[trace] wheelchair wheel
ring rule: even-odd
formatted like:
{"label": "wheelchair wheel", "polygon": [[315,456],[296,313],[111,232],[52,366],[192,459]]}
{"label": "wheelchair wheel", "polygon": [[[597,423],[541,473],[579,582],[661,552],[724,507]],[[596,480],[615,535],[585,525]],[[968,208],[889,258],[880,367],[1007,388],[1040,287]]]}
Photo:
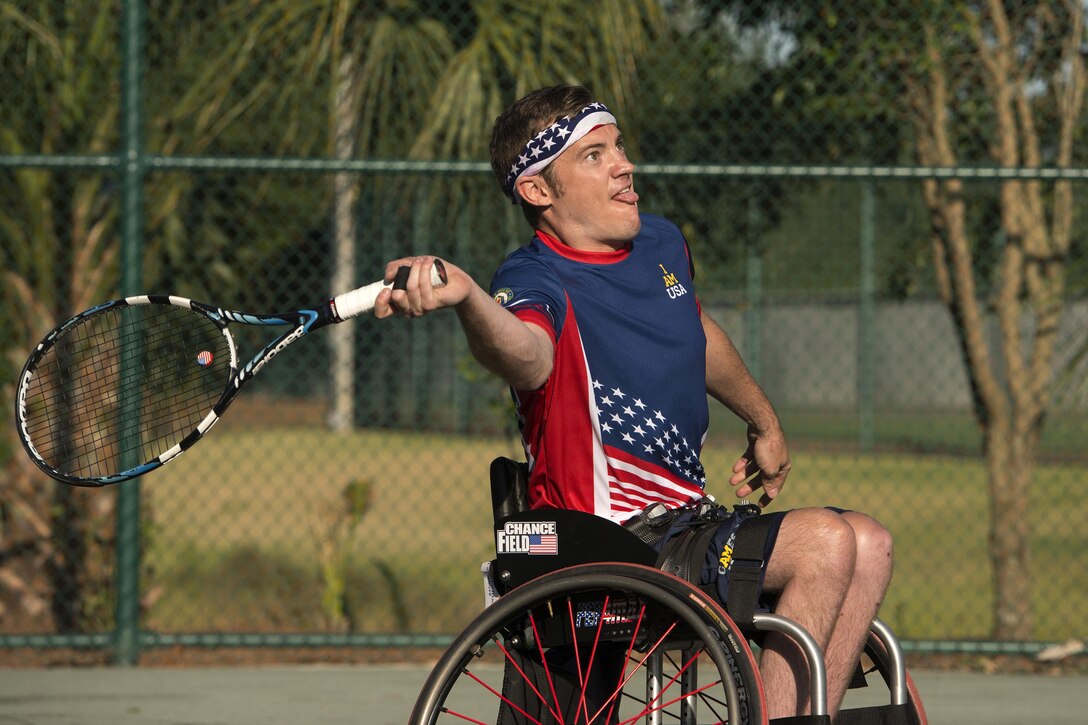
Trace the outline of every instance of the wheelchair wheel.
{"label": "wheelchair wheel", "polygon": [[507,593],[472,622],[436,664],[419,695],[409,723],[416,725],[461,722],[513,725],[524,723],[607,724],[648,723],[747,723],[765,725],[766,719],[761,681],[747,642],[721,608],[693,585],[656,569],[632,564],[587,564],[551,572]]}
{"label": "wheelchair wheel", "polygon": [[[886,687],[890,690],[896,687],[894,670],[886,645],[876,633],[871,632],[865,644],[864,655],[870,661],[871,665],[866,674],[874,672],[878,673]],[[908,671],[905,674],[905,690],[902,696],[904,701],[905,719],[911,725],[927,725],[928,721],[920,695]]]}

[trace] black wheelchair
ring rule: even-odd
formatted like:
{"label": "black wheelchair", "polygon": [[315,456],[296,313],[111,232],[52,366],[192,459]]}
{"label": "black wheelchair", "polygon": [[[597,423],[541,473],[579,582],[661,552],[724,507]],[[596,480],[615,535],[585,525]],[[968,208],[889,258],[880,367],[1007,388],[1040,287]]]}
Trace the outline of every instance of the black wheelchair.
{"label": "black wheelchair", "polygon": [[[491,466],[491,480],[498,556],[483,566],[489,594],[485,609],[454,641],[434,667],[417,698],[410,724],[467,723],[590,725],[733,723],[768,724],[763,686],[752,647],[765,632],[776,631],[791,637],[804,653],[809,668],[811,715],[772,721],[779,724],[828,723],[825,668],[819,646],[803,627],[779,615],[757,612],[737,623],[714,598],[697,586],[656,567],[657,552],[628,529],[592,515],[573,511],[527,510],[524,465],[500,457]],[[834,722],[850,725],[926,725],[925,710],[908,674],[898,641],[886,624],[874,620],[852,687],[873,685],[887,689],[887,704],[840,710]]]}

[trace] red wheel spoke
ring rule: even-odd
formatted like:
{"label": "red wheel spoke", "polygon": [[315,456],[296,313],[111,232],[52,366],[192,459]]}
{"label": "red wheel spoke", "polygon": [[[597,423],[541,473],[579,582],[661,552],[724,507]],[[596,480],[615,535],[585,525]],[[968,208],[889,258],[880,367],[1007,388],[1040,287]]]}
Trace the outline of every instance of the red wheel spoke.
{"label": "red wheel spoke", "polygon": [[[537,725],[542,725],[539,720],[535,719],[527,712],[511,700],[496,690],[470,670],[466,667],[461,671],[498,698],[500,701],[504,702]],[[447,711],[450,714],[456,715],[465,719],[471,719],[453,712]]]}
{"label": "red wheel spoke", "polygon": [[490,725],[483,721],[475,719],[463,714],[445,707],[441,709],[442,712],[458,719],[473,723],[476,725]]}
{"label": "red wheel spoke", "polygon": [[[493,640],[503,653],[506,661],[510,663],[520,675],[523,680],[537,697],[560,722],[562,724],[561,716],[557,714],[544,696],[540,692],[506,648],[493,636]],[[548,675],[549,684],[551,680],[546,663],[545,659],[545,671]],[[553,701],[555,698],[554,686],[552,687]],[[531,615],[529,620],[533,621]],[[535,622],[534,624],[534,634],[535,632]]]}
{"label": "red wheel spoke", "polygon": [[553,708],[542,696],[540,700],[547,705],[549,710],[556,719],[560,725],[566,724],[559,708],[559,702],[550,668],[544,651],[543,646],[538,630],[535,617],[530,613],[529,618],[538,652],[552,696],[552,703],[556,706]]}
{"label": "red wheel spoke", "polygon": [[591,722],[596,719],[609,704],[618,699],[618,695],[621,694],[623,689],[634,675],[643,667],[646,661],[663,643],[676,626],[676,622],[673,622],[646,653],[629,675],[620,683],[618,688],[613,693],[591,718]]}
{"label": "red wheel spoke", "polygon": [[617,725],[628,725],[653,712],[662,711],[666,708],[679,702],[685,698],[690,696],[699,694],[720,684],[720,680],[715,682],[706,684],[690,692],[682,693],[675,698],[656,707],[643,709],[644,711],[621,722]]}
{"label": "red wheel spoke", "polygon": [[577,642],[572,601],[569,597],[567,601],[568,616],[572,638],[574,645],[575,663],[578,674],[581,695],[575,715],[575,725],[577,725],[578,717],[584,713],[586,720],[586,725],[590,723],[588,709],[585,699],[586,681],[592,669],[610,598],[606,593],[599,616],[593,644],[590,653],[589,660],[583,673],[581,665],[580,648]]}
{"label": "red wheel spoke", "polygon": [[[631,655],[634,649],[644,618],[646,609],[646,602],[642,602],[633,632],[626,651],[623,665],[619,679],[620,682],[626,682],[626,672],[628,663],[632,660]],[[617,697],[612,699],[608,714],[606,716],[606,722],[611,719],[614,709],[620,698]],[[622,692],[623,686],[621,683],[615,692]]]}
{"label": "red wheel spoke", "polygon": [[659,701],[672,686],[691,666],[698,658],[701,653],[701,650],[693,655],[668,681],[654,699],[645,703],[644,710],[620,724],[631,723],[653,712],[663,710],[685,698],[702,693],[720,684],[721,680],[708,683],[690,692],[684,692],[674,699],[656,706],[655,703]]}

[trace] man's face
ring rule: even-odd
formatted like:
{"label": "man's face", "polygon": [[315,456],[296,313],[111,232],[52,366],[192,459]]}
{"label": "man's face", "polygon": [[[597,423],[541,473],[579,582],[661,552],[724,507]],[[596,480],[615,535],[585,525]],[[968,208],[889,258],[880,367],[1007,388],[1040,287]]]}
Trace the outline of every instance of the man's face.
{"label": "man's face", "polygon": [[633,187],[634,166],[626,157],[622,135],[616,125],[605,125],[596,128],[561,154],[552,165],[559,190],[552,189],[551,207],[541,217],[541,226],[568,245],[588,251],[605,251],[622,247],[636,236],[640,228],[637,203],[639,198]]}

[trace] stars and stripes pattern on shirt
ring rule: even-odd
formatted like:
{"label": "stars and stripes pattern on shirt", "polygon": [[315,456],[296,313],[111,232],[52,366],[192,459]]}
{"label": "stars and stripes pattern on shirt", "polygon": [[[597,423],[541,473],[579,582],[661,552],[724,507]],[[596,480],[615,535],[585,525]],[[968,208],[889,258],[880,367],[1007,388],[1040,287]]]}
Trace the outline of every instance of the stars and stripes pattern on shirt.
{"label": "stars and stripes pattern on shirt", "polygon": [[609,386],[594,378],[591,384],[591,394],[597,418],[597,426],[608,469],[611,518],[622,521],[651,504],[660,502],[672,507],[682,505],[700,497],[706,482],[706,475],[696,449],[662,411],[617,387]]}
{"label": "stars and stripes pattern on shirt", "polygon": [[529,244],[512,253],[496,274],[490,287],[497,301],[522,320],[546,330],[555,345],[552,371],[546,384],[534,390],[512,390],[529,470],[528,497],[532,508],[558,508],[588,512],[621,524],[654,502],[674,507],[701,499],[706,476],[698,458],[709,424],[706,399],[705,340],[697,297],[692,293],[677,297],[661,293],[661,269],[671,270],[687,289],[694,291],[686,243],[676,226],[658,216],[640,215],[643,224],[638,236],[625,249],[591,258],[537,235]]}

